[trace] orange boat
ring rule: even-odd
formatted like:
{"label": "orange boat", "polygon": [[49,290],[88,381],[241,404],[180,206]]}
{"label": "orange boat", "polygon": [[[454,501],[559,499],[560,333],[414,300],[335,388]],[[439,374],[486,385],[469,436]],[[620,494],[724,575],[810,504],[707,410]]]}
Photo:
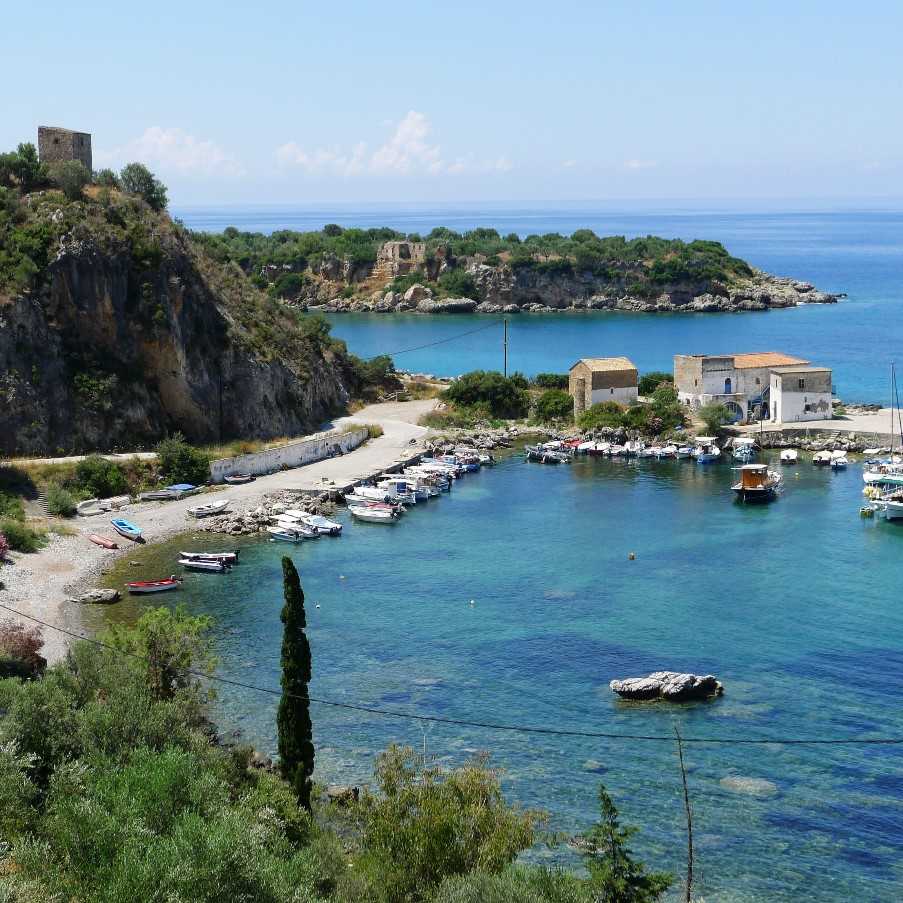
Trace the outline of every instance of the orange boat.
{"label": "orange boat", "polygon": [[87,538],[93,543],[107,549],[119,549],[118,544],[113,540],[107,537],[92,532]]}

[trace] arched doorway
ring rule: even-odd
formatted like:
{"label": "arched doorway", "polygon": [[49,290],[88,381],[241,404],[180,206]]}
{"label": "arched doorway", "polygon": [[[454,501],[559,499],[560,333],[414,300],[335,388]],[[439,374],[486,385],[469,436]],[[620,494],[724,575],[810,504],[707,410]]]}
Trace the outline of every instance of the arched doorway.
{"label": "arched doorway", "polygon": [[732,379],[729,377],[724,379],[724,394],[728,395],[732,393]]}
{"label": "arched doorway", "polygon": [[735,423],[743,418],[743,410],[735,401],[727,401],[724,405],[728,413],[729,422]]}

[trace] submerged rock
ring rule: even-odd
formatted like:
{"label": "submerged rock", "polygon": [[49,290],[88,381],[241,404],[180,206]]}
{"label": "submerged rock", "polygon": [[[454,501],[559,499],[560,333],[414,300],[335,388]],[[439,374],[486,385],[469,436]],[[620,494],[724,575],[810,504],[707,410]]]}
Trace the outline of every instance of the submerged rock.
{"label": "submerged rock", "polygon": [[643,701],[659,699],[675,702],[709,698],[722,695],[724,686],[712,675],[701,676],[687,673],[663,671],[653,673],[646,677],[628,678],[610,681],[610,689],[623,698]]}
{"label": "submerged rock", "polygon": [[724,788],[731,791],[756,796],[770,796],[775,794],[779,791],[777,785],[772,782],[765,779],[759,778],[736,776],[729,776],[721,779],[719,783]]}

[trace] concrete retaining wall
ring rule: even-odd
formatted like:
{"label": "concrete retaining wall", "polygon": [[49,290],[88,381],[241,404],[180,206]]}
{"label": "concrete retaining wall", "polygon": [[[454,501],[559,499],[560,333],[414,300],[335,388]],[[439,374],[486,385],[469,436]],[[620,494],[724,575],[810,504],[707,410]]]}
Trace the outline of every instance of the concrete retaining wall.
{"label": "concrete retaining wall", "polygon": [[222,483],[226,475],[245,473],[259,476],[312,463],[330,457],[337,445],[343,453],[350,451],[361,445],[368,437],[368,431],[365,427],[346,433],[326,433],[319,436],[290,443],[263,451],[213,461],[210,466],[211,478],[214,483]]}

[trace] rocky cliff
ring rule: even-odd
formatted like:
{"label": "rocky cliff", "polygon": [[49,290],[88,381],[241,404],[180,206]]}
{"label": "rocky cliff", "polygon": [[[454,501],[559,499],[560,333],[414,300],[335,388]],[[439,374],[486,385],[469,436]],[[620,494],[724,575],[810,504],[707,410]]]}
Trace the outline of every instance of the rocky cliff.
{"label": "rocky cliff", "polygon": [[99,449],[132,449],[153,444],[169,432],[182,431],[191,441],[206,442],[235,437],[268,437],[303,433],[344,407],[352,377],[343,344],[331,341],[320,323],[265,297],[235,265],[214,263],[177,224],[133,198],[106,195],[101,201],[66,202],[56,193],[40,193],[20,199],[13,218],[0,233],[0,258],[26,248],[37,265],[27,287],[0,286],[0,454],[53,454]]}

